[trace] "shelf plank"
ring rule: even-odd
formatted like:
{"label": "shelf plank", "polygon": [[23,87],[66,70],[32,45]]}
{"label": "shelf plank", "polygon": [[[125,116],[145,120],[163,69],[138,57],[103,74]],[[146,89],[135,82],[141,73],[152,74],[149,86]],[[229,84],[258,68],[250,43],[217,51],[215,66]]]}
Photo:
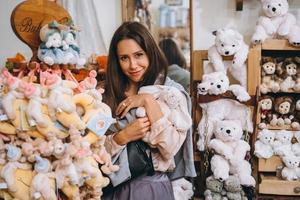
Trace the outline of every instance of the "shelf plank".
{"label": "shelf plank", "polygon": [[284,39],[279,39],[281,40],[275,39],[267,39],[262,45],[262,49],[265,50],[287,50],[300,51],[300,48],[295,47],[290,44],[289,44],[288,40]]}
{"label": "shelf plank", "polygon": [[258,159],[258,171],[261,172],[276,172],[277,167],[279,167],[283,165],[281,158],[278,156],[272,156],[271,158],[267,159]]}
{"label": "shelf plank", "polygon": [[300,196],[300,194],[298,191],[298,190],[300,187],[300,182],[298,181],[290,181],[279,179],[278,177],[274,176],[267,176],[263,174],[260,175],[261,181],[261,182],[259,185],[259,193],[264,194],[284,195]]}

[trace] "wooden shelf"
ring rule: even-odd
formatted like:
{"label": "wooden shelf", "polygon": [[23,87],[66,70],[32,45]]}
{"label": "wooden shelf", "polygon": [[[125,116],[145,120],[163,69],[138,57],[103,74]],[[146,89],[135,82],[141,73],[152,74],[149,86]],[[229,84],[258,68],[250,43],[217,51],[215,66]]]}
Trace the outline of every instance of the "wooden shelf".
{"label": "wooden shelf", "polygon": [[261,43],[261,48],[264,50],[287,50],[300,51],[300,48],[295,47],[290,44],[289,44],[288,40],[284,39],[280,40],[276,39],[267,39],[262,45]]}
{"label": "wooden shelf", "polygon": [[258,159],[258,171],[261,172],[276,172],[278,166],[279,167],[283,165],[281,158],[278,156],[272,156],[271,158],[267,159]]}
{"label": "wooden shelf", "polygon": [[275,176],[271,176],[263,174],[260,174],[261,182],[259,185],[259,193],[264,194],[284,195],[300,196],[300,181],[288,181],[280,179],[279,178]]}

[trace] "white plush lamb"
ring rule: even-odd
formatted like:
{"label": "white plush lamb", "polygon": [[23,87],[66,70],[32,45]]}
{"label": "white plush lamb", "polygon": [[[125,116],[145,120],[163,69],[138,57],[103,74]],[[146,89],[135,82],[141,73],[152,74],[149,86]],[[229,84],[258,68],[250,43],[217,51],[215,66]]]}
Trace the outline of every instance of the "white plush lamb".
{"label": "white plush lamb", "polygon": [[[75,83],[73,84],[72,82],[64,80],[64,82],[61,78],[61,77],[56,74],[45,73],[44,75],[46,79],[46,86],[49,88],[50,92],[49,91],[48,106],[49,116],[53,119],[55,119],[56,112],[62,112],[71,113],[76,111],[76,107],[71,98],[73,94],[72,88],[73,90],[77,87]],[[65,82],[69,82],[70,87],[66,87],[64,84]]]}
{"label": "white plush lamb", "polygon": [[276,133],[275,140],[273,144],[273,148],[274,152],[275,155],[284,156],[292,155],[292,144],[293,132],[284,130],[281,130]]}
{"label": "white plush lamb", "polygon": [[275,132],[271,130],[265,129],[263,129],[263,130],[259,132],[257,137],[258,139],[255,143],[255,149],[254,154],[259,158],[263,158],[267,159],[274,155],[273,149],[273,145],[275,137]]}
{"label": "white plush lamb", "polygon": [[36,158],[36,162],[34,166],[34,169],[37,174],[33,177],[30,188],[30,191],[32,199],[40,199],[41,197],[46,200],[53,200],[57,199],[54,188],[51,188],[51,182],[50,178],[55,178],[55,173],[51,172],[52,168],[50,161],[47,159],[42,158],[38,156]]}
{"label": "white plush lamb", "polygon": [[[248,55],[249,49],[248,45],[245,44],[243,37],[238,31],[228,28],[223,28],[216,31],[216,35],[215,44],[209,48],[208,53],[208,57],[210,62],[212,66],[208,65],[204,68],[205,73],[209,73],[213,71],[222,71],[226,73],[228,69],[232,75],[243,87],[247,88],[247,68],[245,63]],[[222,56],[233,56],[232,62],[228,65],[224,63]]]}
{"label": "white plush lamb", "polygon": [[226,180],[229,176],[229,174],[236,175],[238,176],[242,185],[255,186],[255,179],[251,175],[251,165],[245,159],[246,154],[250,149],[250,145],[241,138],[243,134],[242,128],[239,121],[229,120],[225,120],[216,122],[214,134],[215,134],[215,139],[212,139],[209,144],[209,148],[213,150],[217,155],[212,156],[211,165],[211,169],[213,173],[215,178],[222,181]]}
{"label": "white plush lamb", "polygon": [[44,119],[42,111],[42,104],[47,104],[47,100],[41,97],[42,93],[41,88],[37,85],[29,84],[25,82],[22,82],[20,86],[21,87],[26,98],[30,99],[29,100],[26,110],[27,117],[29,122],[30,126],[34,126],[37,125],[41,127],[47,127],[47,121]]}
{"label": "white plush lamb", "polygon": [[3,108],[8,117],[8,118],[12,120],[16,118],[16,114],[13,105],[14,102],[17,98],[20,99],[24,98],[24,94],[20,91],[20,87],[21,80],[11,75],[8,71],[9,70],[4,69],[2,73],[3,73],[4,79],[5,84],[8,86],[9,92],[4,95],[2,101]]}
{"label": "white plush lamb", "polygon": [[15,174],[17,169],[30,169],[31,167],[31,165],[24,163],[19,162],[20,159],[22,155],[21,150],[21,149],[10,144],[8,144],[7,146],[6,144],[7,154],[7,159],[8,161],[1,170],[1,178],[3,178],[7,184],[10,191],[15,192],[18,190],[16,183],[16,179]]}
{"label": "white plush lamb", "polygon": [[202,82],[197,86],[198,92],[198,94],[205,95],[207,94],[212,95],[217,95],[225,93],[227,91],[232,91],[233,93],[239,101],[246,101],[250,99],[250,97],[245,88],[241,86],[236,84],[230,85],[229,80],[227,76],[223,71],[218,71],[220,72],[213,72],[208,74],[204,74],[202,77]]}
{"label": "white plush lamb", "polygon": [[300,46],[300,27],[296,25],[296,20],[295,16],[288,12],[289,6],[287,0],[261,0],[263,12],[264,16],[260,16],[259,20],[258,20],[256,28],[251,40],[255,44],[264,42],[266,39],[271,38],[283,37],[289,40],[289,43],[295,46]]}
{"label": "white plush lamb", "polygon": [[299,167],[300,161],[299,157],[297,157],[293,155],[289,155],[282,157],[283,162],[285,165],[285,167],[283,168],[281,173],[283,178],[289,181],[296,180],[298,180],[300,177],[299,178],[300,173],[300,169]]}
{"label": "white plush lamb", "polygon": [[200,151],[204,151],[206,145],[205,142],[209,143],[213,134],[214,122],[220,120],[239,120],[242,126],[242,129],[251,133],[253,132],[253,126],[252,121],[251,112],[250,108],[234,100],[228,99],[221,99],[212,102],[200,104],[203,112],[202,113],[203,115],[198,125],[198,130],[199,138],[197,142],[197,146]]}

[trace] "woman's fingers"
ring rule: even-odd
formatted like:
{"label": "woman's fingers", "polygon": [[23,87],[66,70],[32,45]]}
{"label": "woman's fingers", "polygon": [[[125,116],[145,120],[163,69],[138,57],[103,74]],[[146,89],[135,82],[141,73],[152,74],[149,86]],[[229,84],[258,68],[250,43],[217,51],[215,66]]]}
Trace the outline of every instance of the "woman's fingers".
{"label": "woman's fingers", "polygon": [[126,100],[123,100],[118,106],[116,110],[116,115],[119,115],[121,112],[122,114],[122,112],[126,107]]}

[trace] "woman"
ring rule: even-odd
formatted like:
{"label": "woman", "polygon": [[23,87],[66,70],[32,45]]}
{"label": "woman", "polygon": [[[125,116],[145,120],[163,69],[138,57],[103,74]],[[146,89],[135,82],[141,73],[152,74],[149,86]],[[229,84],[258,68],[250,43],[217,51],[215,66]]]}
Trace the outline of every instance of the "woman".
{"label": "woman", "polygon": [[186,70],[187,66],[187,65],[186,61],[182,52],[174,40],[170,38],[168,38],[160,41],[159,46],[163,52],[168,62],[168,66],[167,75],[169,77],[173,80],[181,84],[189,94],[190,90],[190,72]]}
{"label": "woman", "polygon": [[[173,152],[176,168],[169,175],[165,172],[156,172],[152,174],[146,173],[135,178],[132,178],[132,172],[128,158],[127,150],[131,142],[139,140],[145,136],[147,132],[155,130],[175,134],[181,134],[173,129],[171,124],[163,117],[163,113],[158,103],[151,94],[137,94],[140,87],[149,85],[160,84],[177,87],[182,91],[182,87],[166,78],[166,68],[167,64],[163,55],[150,33],[144,26],[136,22],[126,22],[117,29],[110,44],[104,101],[111,107],[113,112],[120,120],[116,126],[111,127],[112,134],[108,134],[105,144],[106,149],[112,156],[113,161],[120,166],[120,171],[109,175],[111,182],[114,187],[110,192],[104,194],[103,199],[159,199],[170,200],[174,199],[172,187],[170,180],[186,176],[195,177],[195,171],[193,161],[192,143],[190,131],[184,141],[180,141],[183,145],[178,152]],[[136,119],[134,110],[138,107],[144,107],[148,116]],[[190,102],[187,94],[183,92],[187,99],[188,104]],[[151,149],[151,152],[156,150]],[[172,141],[175,143],[179,141]]]}

